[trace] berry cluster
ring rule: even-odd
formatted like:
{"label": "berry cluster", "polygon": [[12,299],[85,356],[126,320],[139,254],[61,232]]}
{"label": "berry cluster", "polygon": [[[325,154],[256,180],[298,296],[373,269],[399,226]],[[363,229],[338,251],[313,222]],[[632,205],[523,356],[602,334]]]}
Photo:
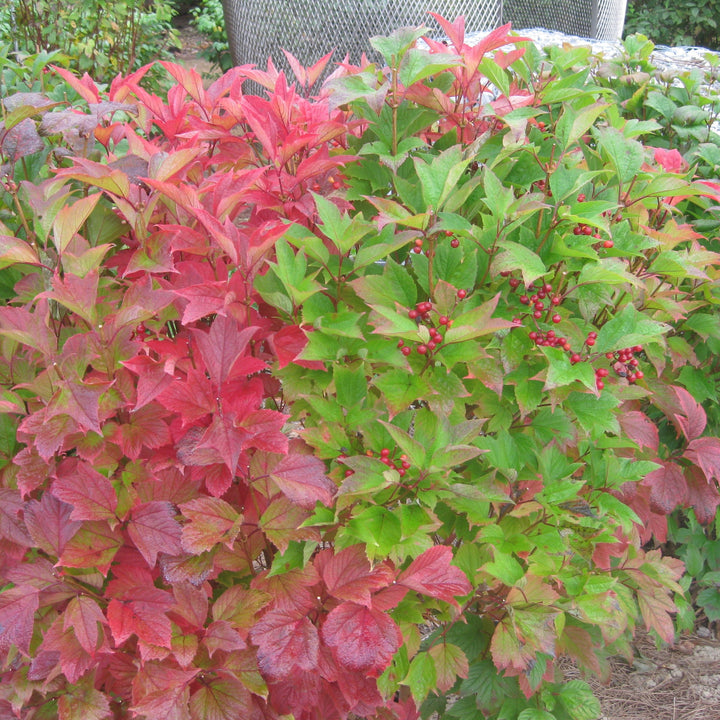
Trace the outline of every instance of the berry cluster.
{"label": "berry cluster", "polygon": [[[432,353],[443,341],[443,331],[452,326],[452,320],[444,315],[437,315],[436,324],[432,322],[433,306],[429,300],[416,303],[415,307],[408,310],[408,317],[420,324],[425,324],[428,329],[430,340],[426,343],[420,343],[415,346],[415,351],[421,355],[427,355]],[[412,348],[405,344],[405,340],[399,339],[397,346],[404,356],[408,356],[413,352]],[[465,290],[458,290],[458,296],[461,300],[467,294]]]}
{"label": "berry cluster", "polygon": [[643,348],[640,344],[629,348],[622,349],[613,353],[610,352],[606,354],[606,358],[613,362],[613,369],[618,377],[626,378],[630,384],[634,384],[635,382],[644,378],[644,373],[639,367],[639,360],[635,355],[642,352]]}
{"label": "berry cluster", "polygon": [[[419,254],[423,253],[425,242],[423,238],[416,238],[412,249],[412,253]],[[453,232],[449,230],[445,230],[443,233],[446,237],[451,238],[450,245],[453,248],[458,248],[460,243],[459,239],[455,237]],[[429,256],[432,251],[431,249],[425,251]]]}
{"label": "berry cluster", "polygon": [[[527,286],[526,291],[532,295],[524,294],[519,297],[520,304],[533,307],[532,315],[535,320],[540,320],[545,310],[559,306],[562,302],[562,298],[560,294],[555,293],[553,287],[549,282],[537,289],[532,284]],[[515,278],[510,278],[509,282],[510,286],[513,290],[519,286],[520,281]],[[558,313],[554,313],[551,317],[552,322],[556,324],[562,321],[562,316]],[[546,309],[546,299],[549,303]]]}
{"label": "berry cluster", "polygon": [[[404,477],[411,466],[406,454],[401,454],[395,460],[396,449],[382,448],[378,457],[379,460],[388,467],[397,471],[400,476]],[[355,473],[351,468],[344,471],[345,477],[349,477]],[[367,450],[364,454],[368,457],[375,457],[375,453],[371,450]],[[338,461],[342,462],[347,456],[343,453],[338,456]]]}

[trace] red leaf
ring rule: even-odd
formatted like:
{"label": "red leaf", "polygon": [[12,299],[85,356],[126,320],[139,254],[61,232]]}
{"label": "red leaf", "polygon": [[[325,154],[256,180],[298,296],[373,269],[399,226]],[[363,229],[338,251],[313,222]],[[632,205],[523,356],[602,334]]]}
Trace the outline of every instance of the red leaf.
{"label": "red leaf", "polygon": [[217,405],[211,384],[203,372],[196,370],[189,370],[186,381],[174,379],[158,394],[158,401],[165,407],[173,412],[177,413],[184,423],[189,423],[217,410]]}
{"label": "red leaf", "polygon": [[720,496],[717,485],[713,482],[708,481],[697,467],[691,467],[687,473],[687,484],[688,488],[687,503],[694,509],[697,520],[701,523],[706,525],[714,521],[716,516],[717,508],[720,504]]}
{"label": "red leaf", "polygon": [[6,652],[11,645],[15,645],[18,649],[25,653],[29,653],[29,647],[33,632],[34,616],[39,606],[39,596],[36,589],[25,586],[17,586],[3,590],[0,594],[0,651]]}
{"label": "red leaf", "polygon": [[4,335],[41,352],[45,357],[49,358],[55,354],[57,347],[57,340],[49,328],[47,321],[49,316],[47,300],[41,300],[32,313],[25,308],[8,306],[0,307],[0,334]]}
{"label": "red leaf", "polygon": [[156,361],[145,355],[140,355],[121,363],[132,372],[138,375],[137,394],[134,410],[138,410],[152,401],[174,380],[173,375],[167,371],[164,363]]}
{"label": "red leaf", "polygon": [[179,506],[182,513],[190,522],[182,528],[182,546],[188,553],[199,553],[209,550],[219,543],[224,543],[231,549],[239,531],[242,517],[232,506],[220,498],[201,497],[194,500],[184,503]]}
{"label": "red leaf", "polygon": [[117,497],[113,486],[111,482],[85,462],[74,459],[64,461],[57,467],[56,478],[52,486],[52,494],[59,499],[73,506],[73,510],[70,516],[72,520],[106,520],[112,526],[117,523],[116,511],[117,507]]}
{"label": "red leaf", "polygon": [[186,326],[206,316],[224,311],[226,297],[228,293],[228,281],[215,281],[176,289],[177,294],[188,301],[184,309],[181,323]]}
{"label": "red leaf", "polygon": [[271,342],[279,363],[279,367],[282,368],[292,362],[304,367],[312,369],[321,369],[325,367],[321,361],[317,361],[297,360],[298,356],[302,353],[308,343],[308,339],[306,335],[300,327],[296,325],[286,325],[276,332],[271,338]]}
{"label": "red leaf", "polygon": [[399,629],[393,620],[386,614],[354,603],[344,602],[330,612],[322,628],[322,637],[325,643],[334,650],[340,665],[355,670],[362,671],[371,677],[378,677],[386,668],[402,642],[402,637]]}
{"label": "red leaf", "polygon": [[313,508],[318,501],[325,505],[330,505],[336,490],[335,484],[325,476],[325,466],[323,462],[312,455],[297,454],[290,454],[285,456],[271,472],[271,476],[280,489],[289,499],[302,507]]}
{"label": "red leaf", "polygon": [[676,507],[685,503],[687,492],[687,484],[681,467],[674,463],[661,461],[662,467],[651,472],[642,480],[642,485],[650,486],[650,502],[652,511],[668,514],[673,511]]}
{"label": "red leaf", "polygon": [[18,429],[18,436],[28,435],[42,459],[48,463],[62,445],[68,435],[77,431],[77,425],[69,415],[59,415],[48,417],[45,408],[28,416],[23,420]]}
{"label": "red leaf", "polygon": [[248,343],[258,329],[257,327],[246,327],[241,329],[240,324],[232,318],[217,316],[214,321],[209,332],[194,329],[193,333],[209,374],[219,388],[229,376],[237,359],[244,353]]}
{"label": "red leaf", "polygon": [[430,648],[428,652],[435,662],[435,666],[437,678],[437,688],[443,692],[449,691],[455,683],[458,677],[464,678],[468,678],[469,666],[468,660],[462,649],[455,645],[443,642]]}
{"label": "red leaf", "polygon": [[62,672],[70,684],[77,682],[92,666],[97,664],[97,659],[83,649],[74,632],[73,628],[63,629],[63,617],[58,617],[51,627],[46,631],[38,655],[39,662],[37,667],[33,664],[34,671],[40,673],[45,672],[44,678],[55,674],[53,668],[59,663]]}
{"label": "red leaf", "polygon": [[714,479],[720,482],[720,439],[712,437],[702,437],[691,440],[683,456],[699,466],[705,475],[706,479],[710,482]]}
{"label": "red leaf", "polygon": [[98,648],[99,630],[98,626],[107,624],[106,619],[97,603],[87,595],[79,595],[72,599],[63,613],[63,630],[72,630],[79,644],[88,654],[93,655]]}
{"label": "red leaf", "polygon": [[146,406],[130,414],[129,422],[120,425],[117,432],[112,438],[119,446],[125,455],[134,461],[139,458],[144,448],[156,449],[171,442],[169,429],[164,419],[165,412],[156,405]]}
{"label": "red leaf", "polygon": [[629,411],[620,414],[618,419],[623,432],[641,448],[645,447],[650,448],[653,452],[657,452],[659,445],[659,437],[657,427],[642,411]]}
{"label": "red leaf", "polygon": [[109,700],[106,694],[96,689],[93,685],[93,676],[88,676],[79,683],[62,694],[58,699],[58,720],[107,720],[112,717]]}
{"label": "red leaf", "polygon": [[125,595],[130,599],[121,599],[113,598],[108,605],[107,617],[115,642],[121,644],[134,634],[145,643],[171,649],[171,622],[167,615],[173,604],[172,596],[165,591],[153,587],[137,586]]}
{"label": "red leaf", "polygon": [[234,629],[230,622],[223,620],[218,620],[208,625],[202,643],[207,649],[210,658],[218,651],[231,652],[235,650],[242,650],[246,648],[246,644],[238,631]]}
{"label": "red leaf", "polygon": [[[311,588],[319,582],[319,578],[314,566],[309,564],[301,569],[295,569],[276,575],[270,576],[266,574],[260,575],[253,579],[251,588],[264,591],[268,597],[272,599],[273,609],[292,610],[302,614],[307,614],[317,607],[316,593],[311,592]],[[268,602],[267,597],[264,604]]]}
{"label": "red leaf", "polygon": [[468,594],[473,588],[462,571],[458,568],[451,565],[453,557],[451,548],[442,545],[438,545],[428,549],[412,562],[410,566],[398,576],[396,582],[423,594],[443,600],[457,606],[456,596],[462,596]]}
{"label": "red leaf", "polygon": [[99,278],[98,271],[90,272],[82,278],[68,273],[61,277],[56,274],[52,281],[52,290],[41,293],[38,297],[55,300],[69,310],[83,319],[90,327],[94,327],[97,321],[97,301]]}
{"label": "red leaf", "polygon": [[205,684],[191,696],[190,701],[191,717],[200,720],[237,720],[250,717],[252,707],[250,693],[239,680],[230,677],[214,679]]}
{"label": "red leaf", "polygon": [[99,400],[108,384],[94,385],[70,381],[66,381],[62,386],[59,394],[54,397],[47,408],[49,418],[57,414],[66,414],[73,418],[79,426],[87,430],[92,430],[101,435],[102,431],[99,422]]}
{"label": "red leaf", "polygon": [[316,670],[318,663],[319,637],[317,629],[306,616],[291,610],[272,610],[264,615],[261,620],[250,630],[250,638],[258,647],[258,664],[262,672],[272,679],[277,680],[289,676],[297,669],[308,671]]}
{"label": "red leaf", "polygon": [[20,515],[24,508],[24,503],[18,491],[10,488],[0,488],[0,536],[16,544],[26,548],[32,546],[33,541],[26,528],[26,524],[21,520]]}
{"label": "red leaf", "polygon": [[330,558],[321,568],[320,572],[330,594],[337,599],[350,601],[370,608],[372,604],[371,593],[386,587],[391,584],[394,579],[394,573],[385,564],[372,569],[362,545],[356,545],[344,549]]}
{"label": "red leaf", "polygon": [[219,412],[213,415],[211,423],[193,445],[191,444],[185,455],[186,463],[192,465],[202,465],[213,464],[222,461],[231,473],[235,472],[240,455],[251,433],[244,428],[237,426],[232,415]]}
{"label": "red leaf", "polygon": [[67,542],[59,560],[59,565],[70,567],[84,568],[93,567],[106,576],[115,555],[123,544],[123,538],[108,526],[106,522],[96,521],[98,522],[84,522],[79,529]]}
{"label": "red leaf", "polygon": [[149,662],[141,666],[134,677],[132,683],[132,711],[150,720],[191,720],[188,708],[189,698],[189,686],[199,671],[198,669],[180,670],[161,663]]}
{"label": "red leaf", "polygon": [[692,440],[699,437],[705,428],[706,424],[706,415],[704,410],[688,391],[676,385],[673,389],[684,414],[675,414],[674,418],[684,434],[687,440]]}
{"label": "red leaf", "polygon": [[175,518],[175,513],[173,507],[169,502],[161,501],[151,501],[134,508],[127,530],[130,538],[148,563],[151,568],[155,566],[158,553],[162,552],[171,555],[178,555],[182,552],[181,539],[181,527]]}

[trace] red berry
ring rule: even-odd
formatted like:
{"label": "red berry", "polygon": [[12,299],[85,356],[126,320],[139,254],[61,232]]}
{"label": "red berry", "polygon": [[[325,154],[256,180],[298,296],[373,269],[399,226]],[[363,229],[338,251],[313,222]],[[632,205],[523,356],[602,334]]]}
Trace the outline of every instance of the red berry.
{"label": "red berry", "polygon": [[423,245],[423,239],[421,238],[416,238],[414,242],[415,246],[420,247],[424,246]]}
{"label": "red berry", "polygon": [[556,324],[561,322],[563,320],[562,319],[561,315],[557,314],[556,314],[552,316],[552,322]]}
{"label": "red berry", "polygon": [[571,346],[570,344],[566,342],[567,343],[563,343],[562,347],[564,351],[569,351],[571,350]]}
{"label": "red berry", "polygon": [[608,376],[609,372],[606,368],[597,368],[595,372],[596,375],[601,378],[606,377]]}
{"label": "red berry", "polygon": [[402,354],[407,357],[411,354],[412,350],[409,346],[405,346],[401,348],[401,350]]}
{"label": "red berry", "polygon": [[551,299],[551,301],[552,305],[557,306],[561,304],[562,300],[561,296],[557,295],[554,295]]}
{"label": "red berry", "polygon": [[605,357],[610,360],[614,359],[614,353],[610,352],[609,352],[605,354]]}
{"label": "red berry", "polygon": [[382,457],[389,457],[390,453],[390,452],[389,448],[382,448],[380,453]]}
{"label": "red berry", "polygon": [[412,466],[411,465],[407,460],[402,460],[402,461],[401,465],[403,469],[408,469]]}
{"label": "red berry", "polygon": [[530,303],[530,299],[527,295],[523,295],[519,297],[521,304],[525,305],[529,305]]}
{"label": "red berry", "polygon": [[578,226],[580,225],[573,227],[573,234],[577,236],[581,235],[582,233],[582,226]]}
{"label": "red berry", "polygon": [[586,200],[586,196],[584,193],[580,193],[577,197],[577,201],[582,203],[583,202]]}
{"label": "red berry", "polygon": [[632,351],[636,353],[642,352],[643,348],[641,345],[635,345],[637,346],[633,346]]}
{"label": "red berry", "polygon": [[461,289],[457,291],[457,297],[460,299],[464,299],[467,295],[467,291],[463,289]]}
{"label": "red berry", "polygon": [[444,232],[447,237],[451,237],[453,234],[453,232],[449,230],[445,230]]}
{"label": "red berry", "polygon": [[581,356],[577,353],[573,353],[575,354],[571,355],[570,360],[572,363],[576,363],[581,361],[582,360]]}
{"label": "red berry", "polygon": [[586,341],[587,346],[591,347],[595,345],[596,341],[596,339],[592,337],[588,337],[588,338]]}
{"label": "red berry", "polygon": [[555,331],[551,329],[547,331],[546,336],[546,337],[551,338],[555,338]]}
{"label": "red berry", "polygon": [[588,338],[596,339],[597,337],[597,332],[593,331],[589,331],[591,332],[588,332]]}
{"label": "red berry", "polygon": [[406,470],[404,469],[400,469],[398,472],[398,474],[402,477],[406,474]]}
{"label": "red berry", "polygon": [[596,384],[597,389],[600,390],[604,389],[605,385],[603,380],[601,379],[597,379]]}
{"label": "red berry", "polygon": [[354,474],[354,471],[350,469],[347,469],[344,474],[346,476],[344,477],[349,477]]}
{"label": "red berry", "polygon": [[514,289],[518,287],[519,286],[521,281],[517,278],[510,278],[509,283],[510,287]]}
{"label": "red berry", "polygon": [[635,374],[635,378],[637,379],[641,379],[644,378],[644,374],[642,370],[638,370]]}
{"label": "red berry", "polygon": [[437,347],[437,343],[433,340],[430,340],[427,344],[427,346],[428,350],[432,351],[433,350]]}
{"label": "red berry", "polygon": [[447,325],[449,318],[446,316],[440,316],[438,319],[439,324],[442,325]]}
{"label": "red berry", "polygon": [[535,310],[533,313],[533,317],[536,319],[541,319],[543,314],[542,311],[538,310]]}
{"label": "red berry", "polygon": [[538,333],[535,331],[531,331],[528,335],[529,339],[533,340],[533,341],[537,340],[538,336]]}
{"label": "red berry", "polygon": [[613,240],[609,239],[608,239],[603,242],[603,248],[609,249],[613,247],[615,245],[614,244]]}
{"label": "red berry", "polygon": [[549,294],[550,293],[553,291],[553,287],[550,283],[546,283],[543,287],[544,292]]}
{"label": "red berry", "polygon": [[418,254],[422,253],[422,248],[418,246],[414,246],[412,250],[414,253]]}
{"label": "red berry", "polygon": [[420,314],[417,309],[412,309],[408,311],[408,317],[411,319],[416,319],[419,315]]}
{"label": "red berry", "polygon": [[397,346],[398,348],[402,348],[404,344],[404,340],[400,339],[398,342]]}
{"label": "red berry", "polygon": [[511,273],[511,271],[507,270],[503,270],[505,271],[500,271],[500,276],[503,277],[509,277]]}
{"label": "red berry", "polygon": [[453,238],[450,242],[450,246],[453,248],[458,248],[460,243],[459,244],[459,240],[457,238]]}
{"label": "red berry", "polygon": [[416,349],[417,353],[423,355],[427,354],[428,350],[428,346],[424,344],[419,344]]}

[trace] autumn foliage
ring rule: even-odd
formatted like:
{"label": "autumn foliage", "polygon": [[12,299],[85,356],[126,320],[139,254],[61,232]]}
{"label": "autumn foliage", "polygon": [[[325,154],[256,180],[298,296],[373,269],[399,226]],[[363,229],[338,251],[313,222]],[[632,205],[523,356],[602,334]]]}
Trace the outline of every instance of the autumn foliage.
{"label": "autumn foliage", "polygon": [[[720,334],[716,312],[719,260],[682,212],[717,203],[710,190],[648,147],[654,128],[624,121],[585,69],[560,64],[543,74],[537,50],[499,28],[473,49],[464,43],[462,24],[439,20],[452,43],[416,47],[421,31],[375,40],[389,67],[345,65],[312,97],[309,90],[325,65],[297,69],[294,85],[272,69],[234,68],[206,89],[195,72],[164,63],[175,83],[164,99],[142,89],[144,69],[104,89],[57,68],[70,100],[55,105],[35,92],[16,99],[0,144],[10,176],[3,187],[18,213],[0,227],[0,265],[13,276],[13,294],[0,309],[1,471],[0,718],[32,719],[307,720],[359,717],[408,720],[444,707],[445,692],[457,694],[451,717],[588,720],[596,705],[584,681],[564,682],[554,661],[567,654],[589,672],[604,673],[607,654],[626,651],[637,619],[670,642],[682,564],[651,547],[665,538],[668,513],[689,506],[707,523],[720,502],[720,440],[707,430],[703,405],[681,383],[682,366],[702,366],[695,347]],[[32,177],[25,160],[41,157],[44,170]],[[242,92],[249,80],[268,89],[262,96]]]}

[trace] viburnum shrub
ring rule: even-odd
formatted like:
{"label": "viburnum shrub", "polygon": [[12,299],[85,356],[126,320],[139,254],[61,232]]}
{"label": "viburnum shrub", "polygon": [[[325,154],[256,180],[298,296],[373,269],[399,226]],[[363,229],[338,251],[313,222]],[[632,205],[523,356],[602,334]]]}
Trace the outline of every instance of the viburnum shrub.
{"label": "viburnum shrub", "polygon": [[[0,309],[2,590],[0,594],[1,718],[82,720],[89,718],[323,720],[349,717],[408,720],[433,713],[460,719],[593,720],[600,710],[584,680],[565,681],[557,660],[567,656],[585,671],[606,675],[608,655],[626,653],[638,620],[669,643],[683,566],[653,546],[666,538],[668,513],[687,506],[706,524],[719,504],[720,440],[707,433],[704,410],[682,379],[686,365],[717,373],[717,359],[698,353],[707,339],[718,340],[718,261],[682,215],[691,202],[715,203],[714,191],[641,142],[655,127],[621,117],[613,90],[596,86],[585,54],[574,50],[550,58],[501,27],[472,48],[464,42],[463,23],[436,18],[451,42],[418,44],[422,29],[373,40],[388,67],[345,65],[310,98],[326,62],[296,70],[295,86],[272,69],[234,68],[205,90],[195,72],[165,63],[176,84],[163,99],[142,89],[143,69],[100,91],[90,78],[57,71],[81,98],[71,105],[21,101],[4,119],[4,203],[17,209],[17,223],[0,227],[2,269],[20,273],[12,298]],[[89,139],[84,151],[46,153],[47,172],[23,178],[24,139],[36,122]],[[267,87],[267,97],[243,94],[246,79]]]}

